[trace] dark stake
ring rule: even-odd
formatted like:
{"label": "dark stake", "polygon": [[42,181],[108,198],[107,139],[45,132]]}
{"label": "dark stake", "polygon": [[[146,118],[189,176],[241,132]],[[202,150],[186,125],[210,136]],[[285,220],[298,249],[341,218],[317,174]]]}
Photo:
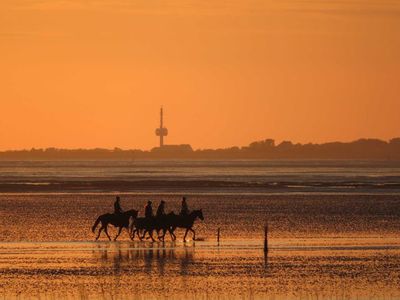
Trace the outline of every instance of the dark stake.
{"label": "dark stake", "polygon": [[267,253],[268,251],[268,223],[266,223],[264,232],[264,252]]}
{"label": "dark stake", "polygon": [[217,241],[219,247],[220,241],[220,228],[218,228],[217,233]]}

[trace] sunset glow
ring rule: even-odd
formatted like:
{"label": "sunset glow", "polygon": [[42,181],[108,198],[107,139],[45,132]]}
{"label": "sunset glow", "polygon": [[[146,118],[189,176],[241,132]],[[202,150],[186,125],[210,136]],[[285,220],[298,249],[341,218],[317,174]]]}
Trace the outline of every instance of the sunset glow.
{"label": "sunset glow", "polygon": [[400,135],[399,119],[400,103],[400,6],[397,1],[360,0],[342,1],[275,1],[271,0],[221,1],[33,0],[1,0],[0,5],[0,93],[1,113],[0,124],[1,150],[39,147],[77,148],[112,147],[149,149],[159,144],[153,130],[158,126],[160,105],[165,107],[165,124],[168,128],[167,144],[189,143],[195,148],[220,147],[239,145],[266,138],[303,142],[347,141],[363,137],[388,139]]}

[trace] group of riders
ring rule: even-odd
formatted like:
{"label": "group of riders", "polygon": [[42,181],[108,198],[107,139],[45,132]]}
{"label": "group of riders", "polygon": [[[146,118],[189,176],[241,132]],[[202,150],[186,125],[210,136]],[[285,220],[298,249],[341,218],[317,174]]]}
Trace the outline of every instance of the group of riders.
{"label": "group of riders", "polygon": [[[162,199],[157,209],[155,217],[159,218],[160,217],[166,215],[165,210],[165,201],[163,200]],[[186,216],[190,213],[189,212],[188,206],[186,201],[186,197],[183,197],[182,200],[181,205],[180,216]],[[145,207],[145,218],[154,218],[153,210],[152,205],[152,201],[148,201],[146,206]],[[119,214],[123,213],[120,202],[120,198],[118,195],[114,203],[114,212],[115,214]]]}
{"label": "group of riders", "polygon": [[178,215],[173,212],[166,214],[165,209],[166,202],[162,200],[158,206],[155,216],[153,212],[152,202],[148,201],[144,211],[144,217],[138,217],[138,210],[123,210],[121,206],[121,200],[119,196],[117,196],[114,205],[114,213],[101,215],[97,219],[92,227],[92,232],[95,233],[97,227],[100,223],[101,225],[97,235],[96,240],[99,238],[102,231],[106,234],[109,240],[111,240],[111,238],[107,231],[109,223],[110,224],[120,229],[119,230],[114,240],[116,240],[124,228],[127,229],[131,239],[134,240],[136,233],[141,241],[147,234],[154,242],[153,232],[157,231],[158,239],[163,241],[166,233],[169,232],[172,240],[176,239],[174,232],[176,228],[181,228],[186,229],[184,241],[189,231],[193,233],[193,239],[195,239],[195,232],[192,228],[196,219],[204,220],[202,210],[189,211],[187,202],[185,197],[182,198],[180,213]]}

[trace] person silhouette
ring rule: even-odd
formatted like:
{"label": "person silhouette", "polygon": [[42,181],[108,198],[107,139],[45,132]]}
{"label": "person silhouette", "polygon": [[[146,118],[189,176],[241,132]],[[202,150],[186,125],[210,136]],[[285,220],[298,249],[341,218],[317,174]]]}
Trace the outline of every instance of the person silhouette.
{"label": "person silhouette", "polygon": [[164,216],[165,214],[165,201],[161,200],[161,201],[157,209],[156,216],[157,217]]}
{"label": "person silhouette", "polygon": [[145,217],[148,218],[153,218],[153,214],[152,203],[151,201],[148,201],[146,206],[145,207]]}
{"label": "person silhouette", "polygon": [[114,204],[114,213],[117,214],[121,214],[123,211],[120,204],[120,198],[121,197],[117,196],[115,201]]}
{"label": "person silhouette", "polygon": [[180,215],[182,216],[186,216],[190,213],[189,212],[188,206],[186,201],[186,197],[183,197],[182,199],[181,208]]}

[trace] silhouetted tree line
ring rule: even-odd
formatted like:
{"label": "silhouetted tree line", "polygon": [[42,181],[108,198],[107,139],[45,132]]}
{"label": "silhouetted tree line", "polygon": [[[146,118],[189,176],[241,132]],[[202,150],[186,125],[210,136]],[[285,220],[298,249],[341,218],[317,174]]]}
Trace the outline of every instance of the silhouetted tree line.
{"label": "silhouetted tree line", "polygon": [[284,141],[276,145],[274,139],[268,139],[254,142],[247,146],[243,147],[234,147],[219,149],[203,149],[193,150],[190,145],[170,145],[154,148],[150,151],[136,150],[123,150],[118,148],[110,149],[59,149],[55,148],[6,151],[0,152],[0,160],[126,160],[149,159],[366,159],[389,160],[400,160],[400,138],[394,138],[389,141],[384,141],[377,139],[360,139],[349,143],[339,142],[334,142],[319,144],[314,144],[310,143],[306,144],[295,144],[289,141]]}

